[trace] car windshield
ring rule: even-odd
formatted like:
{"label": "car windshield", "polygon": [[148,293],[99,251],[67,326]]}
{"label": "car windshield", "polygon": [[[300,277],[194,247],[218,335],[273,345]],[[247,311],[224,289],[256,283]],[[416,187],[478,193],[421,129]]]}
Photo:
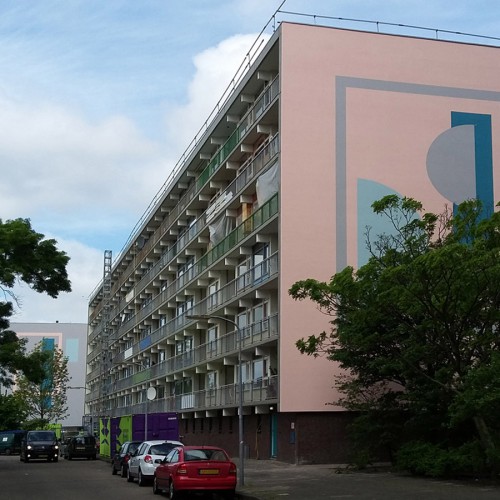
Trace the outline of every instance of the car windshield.
{"label": "car windshield", "polygon": [[50,431],[39,431],[35,432],[31,432],[29,435],[29,440],[34,441],[48,441],[55,440],[55,436],[54,432]]}
{"label": "car windshield", "polygon": [[176,445],[169,443],[163,443],[156,445],[152,445],[149,453],[155,455],[167,455]]}
{"label": "car windshield", "polygon": [[213,461],[229,461],[229,459],[226,455],[222,450],[212,449],[191,449],[185,451],[184,456],[184,460],[187,461],[212,460]]}

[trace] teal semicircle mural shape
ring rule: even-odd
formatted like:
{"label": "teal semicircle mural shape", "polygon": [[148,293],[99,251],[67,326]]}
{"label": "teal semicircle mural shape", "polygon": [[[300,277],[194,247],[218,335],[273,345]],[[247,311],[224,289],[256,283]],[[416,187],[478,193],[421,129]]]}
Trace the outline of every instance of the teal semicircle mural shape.
{"label": "teal semicircle mural shape", "polygon": [[377,239],[378,235],[385,234],[395,234],[394,228],[390,222],[385,216],[374,213],[371,205],[376,201],[388,195],[397,195],[401,197],[401,194],[385,185],[368,179],[358,179],[357,184],[357,256],[358,258],[357,267],[360,267],[368,262],[371,255],[367,247],[367,231],[369,228],[370,234],[370,239],[372,242]]}

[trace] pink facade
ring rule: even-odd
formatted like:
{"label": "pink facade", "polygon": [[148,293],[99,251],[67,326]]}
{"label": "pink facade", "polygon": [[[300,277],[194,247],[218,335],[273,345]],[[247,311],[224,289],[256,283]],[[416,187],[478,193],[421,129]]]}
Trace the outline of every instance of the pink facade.
{"label": "pink facade", "polygon": [[333,373],[335,368],[331,362],[300,355],[295,346],[296,339],[329,329],[328,318],[317,312],[313,303],[292,301],[286,292],[295,281],[311,277],[325,281],[348,264],[356,266],[365,262],[363,235],[367,224],[380,232],[385,229],[371,214],[370,204],[386,194],[395,193],[421,200],[427,210],[438,212],[468,198],[480,197],[488,210],[492,210],[492,200],[500,201],[500,148],[494,133],[500,129],[500,48],[283,23],[281,27],[280,66],[281,95],[280,116],[281,166],[280,213],[280,410],[285,412],[340,410],[326,404],[335,400]]}

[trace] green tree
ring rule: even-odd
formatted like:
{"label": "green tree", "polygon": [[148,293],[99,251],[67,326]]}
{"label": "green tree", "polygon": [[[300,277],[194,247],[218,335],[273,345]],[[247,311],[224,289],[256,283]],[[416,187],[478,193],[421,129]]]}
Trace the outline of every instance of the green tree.
{"label": "green tree", "polygon": [[6,395],[0,395],[0,430],[10,430],[23,428],[21,427],[26,418],[24,404],[22,404],[11,394]]}
{"label": "green tree", "polygon": [[332,316],[331,330],[300,339],[296,345],[301,352],[313,356],[324,355],[338,363],[346,372],[336,382],[343,396],[338,403],[349,409],[363,412],[355,425],[365,440],[371,428],[375,437],[373,445],[389,444],[395,449],[404,441],[415,437],[448,449],[460,447],[476,436],[491,467],[497,462],[497,434],[500,430],[496,415],[500,405],[499,337],[500,315],[500,212],[485,217],[479,201],[462,202],[454,215],[448,212],[438,215],[424,212],[421,204],[413,199],[388,196],[373,204],[374,212],[389,218],[394,228],[394,233],[381,235],[373,242],[367,230],[367,244],[372,254],[369,262],[357,270],[349,267],[339,272],[328,283],[310,279],[295,283],[288,292],[297,300],[309,299],[317,303],[321,310]]}
{"label": "green tree", "polygon": [[22,371],[30,380],[40,381],[43,374],[41,364],[44,360],[44,353],[35,353],[31,355],[26,355],[25,344],[13,331],[8,330],[10,325],[9,319],[13,311],[13,303],[19,304],[19,300],[13,292],[13,288],[17,281],[22,281],[39,293],[45,293],[51,297],[56,298],[60,292],[71,292],[71,286],[66,269],[69,258],[66,253],[57,249],[55,239],[44,239],[44,235],[33,230],[29,220],[25,219],[8,220],[4,222],[0,219],[0,287],[4,300],[0,300],[0,384],[7,386],[12,385],[13,377],[18,371]]}
{"label": "green tree", "polygon": [[30,382],[27,377],[23,376],[19,377],[17,381],[17,385],[14,395],[16,399],[23,407],[28,420],[35,420],[39,424],[55,423],[59,420],[64,419],[67,415],[67,385],[70,379],[68,368],[68,358],[64,356],[62,350],[57,348],[53,350],[45,349],[42,341],[35,347],[34,352],[44,353],[48,353],[48,359],[44,364],[45,374],[44,379],[39,383]]}

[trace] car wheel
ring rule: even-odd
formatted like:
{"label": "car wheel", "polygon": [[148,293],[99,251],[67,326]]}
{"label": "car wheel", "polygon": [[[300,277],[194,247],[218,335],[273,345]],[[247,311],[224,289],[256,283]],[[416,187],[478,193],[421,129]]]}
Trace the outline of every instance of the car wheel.
{"label": "car wheel", "polygon": [[127,469],[127,481],[129,482],[133,482],[134,480],[135,479],[131,476],[130,469]]}
{"label": "car wheel", "polygon": [[223,498],[227,499],[228,500],[234,500],[235,496],[235,490],[231,490],[229,491],[228,491],[223,494]]}
{"label": "car wheel", "polygon": [[161,490],[158,486],[156,475],[153,479],[153,493],[156,495],[158,495],[162,493],[162,488]]}
{"label": "car wheel", "polygon": [[54,457],[53,460],[54,462],[58,462],[58,457]]}
{"label": "car wheel", "polygon": [[146,482],[144,477],[141,471],[140,467],[139,466],[138,475],[138,485],[142,487],[143,486],[145,486]]}
{"label": "car wheel", "polygon": [[10,448],[6,448],[5,450],[5,454],[7,455],[11,455],[11,450]]}
{"label": "car wheel", "polygon": [[127,470],[128,470],[125,465],[122,465],[121,468],[121,477],[123,478],[127,477]]}
{"label": "car wheel", "polygon": [[68,454],[67,457],[68,460],[72,460],[73,458],[74,457],[70,454]]}
{"label": "car wheel", "polygon": [[117,471],[114,464],[112,462],[111,467],[111,471],[112,475],[116,475],[117,473]]}
{"label": "car wheel", "polygon": [[179,500],[181,497],[180,493],[176,490],[174,486],[173,481],[170,481],[169,486],[169,494],[170,500]]}
{"label": "car wheel", "polygon": [[93,455],[92,458],[92,460],[96,460],[96,455]]}
{"label": "car wheel", "polygon": [[29,462],[29,457],[26,456],[24,459],[24,462],[27,463]]}

